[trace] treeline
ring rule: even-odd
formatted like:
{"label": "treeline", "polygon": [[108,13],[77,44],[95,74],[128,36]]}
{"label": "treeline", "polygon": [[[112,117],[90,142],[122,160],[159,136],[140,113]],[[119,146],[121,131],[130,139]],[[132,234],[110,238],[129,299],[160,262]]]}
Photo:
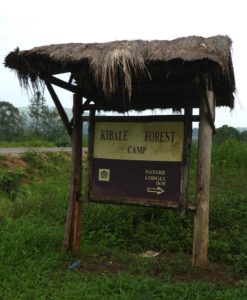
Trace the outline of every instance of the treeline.
{"label": "treeline", "polygon": [[[37,91],[30,99],[30,103],[27,112],[22,112],[10,103],[5,101],[0,101],[0,142],[15,142],[34,141],[39,142],[39,146],[45,146],[46,142],[50,142],[55,146],[70,146],[70,140],[61,120],[60,117],[55,109],[49,109],[47,105],[46,100],[41,92]],[[239,141],[243,141],[247,142],[247,131],[240,132],[237,128],[225,125],[216,129],[216,133],[213,137],[213,142],[219,144],[227,140],[232,139]],[[195,141],[198,137],[198,128],[193,128],[193,138]],[[87,128],[86,124],[85,124],[85,131]]]}
{"label": "treeline", "polygon": [[213,137],[213,142],[218,144],[230,139],[234,139],[239,141],[243,141],[247,142],[247,131],[243,131],[241,132],[237,129],[233,127],[225,125],[224,125],[221,127],[216,129],[216,133]]}
{"label": "treeline", "polygon": [[30,99],[30,103],[27,112],[22,112],[10,103],[5,101],[0,101],[0,142],[9,142],[38,141],[41,143],[50,142],[57,146],[70,146],[70,140],[65,130],[60,117],[55,109],[50,109],[47,105],[46,100],[41,92],[37,91]]}
{"label": "treeline", "polygon": [[[216,133],[217,134],[213,135],[213,143],[220,144],[228,140],[232,140],[241,141],[247,142],[247,131],[243,131],[241,132],[237,129],[233,127],[227,125],[223,125],[223,126],[216,129]],[[193,128],[193,141],[198,140],[198,128]]]}

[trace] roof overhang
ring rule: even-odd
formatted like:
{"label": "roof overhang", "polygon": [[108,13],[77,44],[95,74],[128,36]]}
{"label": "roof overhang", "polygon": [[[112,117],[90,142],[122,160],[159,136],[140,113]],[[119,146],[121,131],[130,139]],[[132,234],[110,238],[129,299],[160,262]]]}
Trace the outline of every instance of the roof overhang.
{"label": "roof overhang", "polygon": [[[26,87],[30,85],[37,87],[39,83],[46,81],[59,86],[94,102],[98,109],[118,111],[127,111],[133,109],[140,110],[160,108],[172,108],[179,109],[185,107],[199,107],[199,98],[205,90],[205,76],[210,77],[211,81],[211,87],[215,94],[217,106],[227,106],[232,108],[234,104],[235,81],[231,55],[231,39],[226,36],[218,36],[207,38],[192,36],[169,41],[118,41],[106,43],[82,44],[63,44],[38,47],[24,51],[15,50],[8,55],[5,60],[5,66],[17,72],[20,83]],[[57,79],[56,74],[70,73],[70,79],[66,82]]]}

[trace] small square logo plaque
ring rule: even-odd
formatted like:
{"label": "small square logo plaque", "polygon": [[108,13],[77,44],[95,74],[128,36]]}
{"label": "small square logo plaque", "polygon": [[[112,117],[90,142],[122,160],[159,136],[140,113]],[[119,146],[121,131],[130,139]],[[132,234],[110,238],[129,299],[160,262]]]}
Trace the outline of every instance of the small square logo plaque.
{"label": "small square logo plaque", "polygon": [[99,181],[104,181],[109,182],[110,180],[110,169],[99,169],[98,178]]}

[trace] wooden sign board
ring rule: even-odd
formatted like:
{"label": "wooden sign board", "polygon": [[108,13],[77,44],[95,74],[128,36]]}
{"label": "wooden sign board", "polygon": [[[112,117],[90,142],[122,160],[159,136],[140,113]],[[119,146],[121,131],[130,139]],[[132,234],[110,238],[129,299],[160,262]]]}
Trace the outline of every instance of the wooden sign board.
{"label": "wooden sign board", "polygon": [[184,122],[144,121],[130,121],[126,118],[125,120],[120,122],[106,120],[102,121],[96,121],[94,128],[93,157],[92,162],[92,176],[90,194],[90,200],[146,205],[146,204],[162,206],[166,202],[178,202],[180,198],[181,172],[181,166],[183,154],[184,128]]}

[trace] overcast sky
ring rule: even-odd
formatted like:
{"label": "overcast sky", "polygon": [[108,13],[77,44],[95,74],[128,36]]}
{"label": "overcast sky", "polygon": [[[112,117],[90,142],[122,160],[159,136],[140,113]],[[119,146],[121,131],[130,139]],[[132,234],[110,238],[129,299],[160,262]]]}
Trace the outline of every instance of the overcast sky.
{"label": "overcast sky", "polygon": [[[220,34],[229,36],[233,42],[233,49],[232,53],[237,89],[235,110],[231,111],[227,108],[216,109],[216,126],[218,127],[224,124],[237,127],[247,127],[247,82],[246,75],[247,65],[246,60],[247,48],[246,35],[247,21],[245,1],[241,0],[158,0],[149,1],[145,0],[71,0],[67,1],[59,0],[44,0],[40,1],[28,0],[2,0],[0,6],[0,101],[8,101],[18,107],[29,106],[29,96],[19,86],[17,78],[13,72],[3,66],[3,62],[6,55],[18,46],[22,50],[44,45],[60,43],[77,42],[105,42],[113,40],[131,39],[140,39],[151,40],[156,39],[167,40],[190,35],[197,35],[207,37]],[[71,107],[72,101],[72,94],[57,90],[64,106]],[[54,105],[47,93],[46,98],[49,105]]]}

